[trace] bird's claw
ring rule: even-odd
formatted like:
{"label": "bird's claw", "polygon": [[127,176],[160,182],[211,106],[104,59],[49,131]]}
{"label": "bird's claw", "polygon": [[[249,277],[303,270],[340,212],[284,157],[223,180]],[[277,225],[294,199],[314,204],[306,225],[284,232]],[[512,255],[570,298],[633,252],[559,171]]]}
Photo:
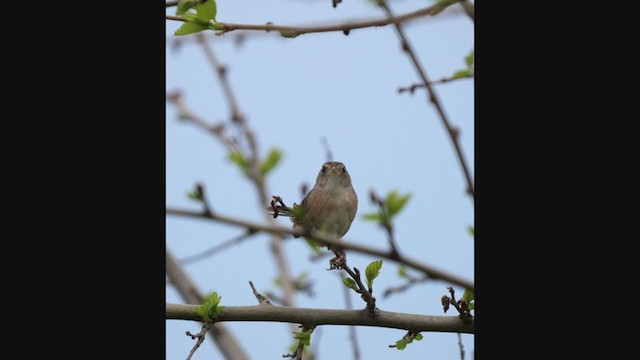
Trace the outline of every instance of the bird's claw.
{"label": "bird's claw", "polygon": [[332,270],[336,269],[341,270],[346,264],[346,256],[344,252],[341,253],[329,260],[330,268],[325,270]]}

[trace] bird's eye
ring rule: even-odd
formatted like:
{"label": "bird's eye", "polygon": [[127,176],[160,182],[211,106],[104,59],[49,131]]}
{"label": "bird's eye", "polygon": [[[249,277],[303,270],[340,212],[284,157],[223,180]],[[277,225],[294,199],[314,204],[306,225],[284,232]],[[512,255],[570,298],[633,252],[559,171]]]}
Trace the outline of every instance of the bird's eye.
{"label": "bird's eye", "polygon": [[321,173],[325,173],[326,169],[326,168],[324,165],[321,169]]}
{"label": "bird's eye", "polygon": [[345,174],[346,172],[346,167],[343,167],[342,169],[342,173]]}

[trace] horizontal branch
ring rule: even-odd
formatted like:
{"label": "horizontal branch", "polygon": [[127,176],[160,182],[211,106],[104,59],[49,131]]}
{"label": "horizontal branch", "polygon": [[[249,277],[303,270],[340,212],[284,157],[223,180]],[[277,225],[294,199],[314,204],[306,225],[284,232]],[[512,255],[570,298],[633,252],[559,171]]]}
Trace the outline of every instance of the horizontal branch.
{"label": "horizontal branch", "polygon": [[347,241],[315,232],[308,232],[301,228],[296,229],[279,226],[274,226],[259,224],[225,216],[217,213],[207,212],[202,212],[180,209],[170,208],[166,208],[166,214],[171,215],[182,216],[214,221],[238,226],[245,227],[248,231],[263,232],[274,234],[283,234],[305,236],[310,237],[324,245],[330,245],[347,250],[364,253],[391,260],[400,263],[417,270],[427,275],[430,279],[441,280],[472,290],[474,289],[474,285],[471,281],[452,275],[416,260],[403,255],[395,254],[389,251],[385,251]]}
{"label": "horizontal branch", "polygon": [[[396,17],[388,18],[384,18],[359,22],[352,22],[323,26],[315,26],[311,27],[307,26],[298,27],[294,26],[285,26],[268,23],[263,25],[249,24],[242,24],[218,22],[221,32],[224,33],[235,30],[272,31],[279,31],[283,36],[290,37],[295,37],[303,34],[341,31],[348,35],[349,31],[356,29],[385,26],[391,24],[404,22],[422,17],[435,15],[441,12],[449,6],[460,0],[450,0],[434,4],[434,5],[416,10]],[[185,21],[189,21],[185,18],[171,15],[166,15],[166,20]]]}
{"label": "horizontal branch", "polygon": [[[414,332],[428,331],[439,332],[474,333],[474,323],[472,319],[468,324],[456,316],[433,316],[383,311],[376,308],[373,316],[369,310],[339,310],[256,305],[257,306],[225,306],[217,316],[217,322],[247,321],[279,322],[301,324],[308,326],[331,325],[353,325],[391,328],[407,330]],[[198,306],[166,303],[166,319],[176,319],[198,321],[202,323],[203,319],[195,312]]]}

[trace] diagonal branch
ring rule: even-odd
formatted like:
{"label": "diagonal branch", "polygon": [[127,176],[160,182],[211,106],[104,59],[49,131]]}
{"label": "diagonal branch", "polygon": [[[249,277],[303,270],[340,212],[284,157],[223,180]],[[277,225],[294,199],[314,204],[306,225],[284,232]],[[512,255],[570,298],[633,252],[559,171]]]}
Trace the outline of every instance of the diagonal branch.
{"label": "diagonal branch", "polygon": [[237,101],[227,76],[227,67],[221,64],[215,55],[212,48],[206,40],[202,33],[196,33],[196,39],[203,49],[208,60],[209,61],[218,77],[220,83],[222,87],[224,95],[231,111],[231,118],[234,123],[244,123],[244,117],[241,112]]}
{"label": "diagonal branch", "polygon": [[[435,332],[474,333],[474,321],[467,323],[455,316],[437,316],[392,312],[379,310],[375,310],[375,316],[367,310],[349,310],[327,309],[301,308],[281,306],[270,306],[257,305],[253,306],[226,306],[217,314],[216,323],[221,322],[284,322],[297,324],[302,323],[310,327],[322,325],[352,325],[401,329],[415,332],[430,331]],[[202,322],[204,320],[196,313],[197,305],[172,304],[166,303],[166,319],[174,319],[198,321]]]}
{"label": "diagonal branch", "polygon": [[[254,132],[249,127],[246,120],[239,107],[227,77],[227,67],[219,62],[212,49],[202,35],[198,34],[197,38],[214,70],[223,88],[231,113],[231,122],[238,127],[249,145],[249,153],[245,154],[236,142],[223,134],[224,125],[210,126],[185,105],[179,93],[168,94],[167,98],[178,107],[181,118],[192,121],[197,125],[213,134],[227,149],[230,153],[235,151],[239,152],[248,159],[249,165],[247,176],[258,192],[258,200],[261,205],[268,201],[266,184],[258,169],[259,151]],[[271,240],[270,248],[275,260],[277,269],[282,282],[282,286],[284,297],[284,303],[289,306],[294,306],[294,292],[292,279],[282,244],[283,239],[280,234],[274,234]],[[265,219],[273,224],[277,224],[269,215],[265,214]]]}
{"label": "diagonal branch", "polygon": [[[403,50],[409,57],[428,92],[428,99],[435,107],[443,125],[453,145],[467,184],[467,191],[474,200],[474,186],[470,171],[461,148],[459,141],[459,131],[451,125],[450,121],[438,96],[425,70],[414,52],[401,23],[397,21],[393,23],[401,43]],[[394,15],[385,0],[378,0],[378,4],[385,12],[389,19],[393,19]],[[455,3],[455,1],[447,1],[448,5]]]}
{"label": "diagonal branch", "polygon": [[[190,304],[201,304],[205,298],[192,280],[182,269],[168,249],[166,251],[166,271],[169,279],[179,292],[184,302]],[[239,343],[236,339],[223,324],[215,323],[209,329],[212,341],[224,355],[225,359],[232,360],[247,360],[248,357]],[[198,307],[194,305],[194,308]]]}
{"label": "diagonal branch", "polygon": [[233,245],[238,244],[256,233],[250,231],[246,231],[241,234],[231,239],[217,245],[209,249],[199,253],[182,259],[180,263],[184,265],[196,262],[211,256]]}
{"label": "diagonal branch", "polygon": [[384,258],[400,263],[426,274],[429,278],[442,280],[471,290],[475,289],[473,283],[465,279],[455,276],[411,258],[404,255],[400,255],[351,242],[315,232],[312,231],[308,232],[301,228],[295,230],[291,228],[284,227],[276,225],[266,225],[247,221],[222,215],[218,213],[209,213],[173,208],[166,208],[166,214],[169,215],[181,216],[214,221],[247,228],[249,231],[264,232],[273,234],[296,235],[310,237],[322,244],[335,247]]}
{"label": "diagonal branch", "polygon": [[[258,161],[260,157],[258,146],[255,134],[248,124],[239,106],[227,76],[227,67],[219,62],[214,53],[212,48],[201,33],[197,38],[216,74],[223,88],[231,113],[231,120],[241,131],[249,146],[249,153],[247,157],[249,162],[249,169],[247,176],[254,186],[258,194],[258,198],[259,204],[264,204],[268,202],[267,190],[265,180],[260,174]],[[282,244],[283,238],[278,234],[274,234],[271,240],[270,249],[274,257],[279,275],[282,281],[282,287],[284,300],[284,304],[288,306],[294,306],[294,294],[293,281]],[[275,225],[275,220],[265,213],[265,219]]]}
{"label": "diagonal branch", "polygon": [[[472,78],[476,75],[472,74],[465,75],[454,77],[444,77],[438,80],[431,81],[431,85],[439,84],[443,84],[451,82],[462,79]],[[421,83],[414,83],[406,87],[398,87],[398,93],[408,92],[411,94],[413,94],[417,88],[424,88],[425,86]]]}
{"label": "diagonal branch", "polygon": [[192,334],[191,332],[187,331],[186,330],[186,335],[191,337],[193,340],[197,339],[196,343],[195,343],[190,352],[187,358],[187,360],[191,360],[192,356],[196,353],[195,352],[200,346],[204,341],[205,337],[205,335],[208,331],[209,330],[211,325],[206,323],[205,322],[202,326],[201,331],[197,334]]}
{"label": "diagonal branch", "polygon": [[464,11],[467,15],[472,21],[475,21],[475,8],[474,4],[467,0],[461,0],[459,3]]}

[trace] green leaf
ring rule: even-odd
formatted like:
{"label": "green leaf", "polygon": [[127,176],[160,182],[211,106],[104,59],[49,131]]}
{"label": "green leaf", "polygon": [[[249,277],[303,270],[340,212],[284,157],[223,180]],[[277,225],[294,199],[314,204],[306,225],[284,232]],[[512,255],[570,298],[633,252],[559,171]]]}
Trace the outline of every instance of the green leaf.
{"label": "green leaf", "polygon": [[451,78],[454,79],[465,77],[473,75],[473,71],[472,73],[469,69],[465,69],[463,70],[459,70],[454,73]]}
{"label": "green leaf", "polygon": [[192,200],[198,201],[202,201],[203,199],[201,194],[195,192],[195,191],[191,191],[187,193],[187,197]]}
{"label": "green leaf", "polygon": [[197,308],[196,311],[205,321],[205,322],[210,323],[214,321],[218,313],[225,307],[219,305],[221,298],[216,292],[213,292],[205,299],[204,303]]}
{"label": "green leaf", "polygon": [[361,217],[363,220],[370,221],[380,222],[382,219],[382,217],[380,213],[365,213],[367,214],[362,214]]}
{"label": "green leaf", "polygon": [[278,164],[282,157],[282,152],[276,148],[272,148],[269,152],[266,158],[261,162],[260,167],[260,172],[263,177],[270,171]]}
{"label": "green leaf", "polygon": [[229,153],[228,157],[230,161],[231,161],[239,166],[243,172],[246,172],[248,168],[248,162],[241,153],[237,151],[232,151],[234,152]]}
{"label": "green leaf", "polygon": [[191,22],[186,22],[179,28],[174,32],[174,35],[179,36],[191,34],[199,32],[207,29],[207,26],[202,25],[198,23],[189,21]]}
{"label": "green leaf", "polygon": [[474,49],[472,49],[470,53],[465,57],[465,62],[466,64],[468,69],[472,71],[474,67]]}
{"label": "green leaf", "polygon": [[373,280],[378,276],[382,265],[382,260],[378,260],[370,263],[367,267],[365,271],[365,275],[367,280],[368,288],[371,289],[372,287]]}
{"label": "green leaf", "polygon": [[472,303],[470,302],[474,300],[474,292],[473,290],[465,289],[465,291],[463,295],[463,299],[468,303]]}
{"label": "green leaf", "polygon": [[312,331],[313,333],[313,328],[304,332],[292,332],[294,335],[294,339],[298,340],[305,346],[310,346],[310,338]]}
{"label": "green leaf", "polygon": [[191,12],[188,12],[184,14],[183,17],[189,21],[194,22],[198,21],[197,20],[197,15],[195,13]]}
{"label": "green leaf", "polygon": [[177,6],[176,16],[177,15],[181,15],[183,14],[191,8],[199,4],[201,0],[180,0]]}
{"label": "green leaf", "polygon": [[399,213],[406,204],[410,198],[412,194],[407,194],[403,196],[394,190],[393,192],[389,193],[385,202],[387,208],[387,212],[389,217],[390,218],[394,217],[397,213]]}
{"label": "green leaf", "polygon": [[398,275],[403,278],[410,279],[411,277],[408,273],[408,272],[405,266],[399,266],[398,269]]}
{"label": "green leaf", "polygon": [[451,5],[456,2],[458,1],[454,0],[437,0],[436,3],[437,5],[447,7]]}
{"label": "green leaf", "polygon": [[401,340],[396,341],[396,349],[400,350],[404,350],[406,347],[408,343],[409,342],[405,339],[401,339]]}
{"label": "green leaf", "polygon": [[217,8],[215,0],[205,0],[202,4],[195,6],[197,14],[197,21],[204,24],[209,24],[210,19],[215,21],[215,19],[217,12]]}
{"label": "green leaf", "polygon": [[352,289],[356,291],[358,290],[357,287],[357,286],[354,280],[350,278],[343,278],[343,282],[347,287]]}
{"label": "green leaf", "polygon": [[307,243],[312,249],[315,253],[319,253],[322,246],[322,244],[316,240],[309,238],[305,237],[305,239]]}
{"label": "green leaf", "polygon": [[471,236],[474,236],[474,226],[471,226],[471,225],[467,227],[467,231],[469,232]]}
{"label": "green leaf", "polygon": [[475,305],[474,300],[474,291],[467,289],[465,289],[465,291],[463,295],[463,299],[465,300],[468,305],[469,310],[474,310]]}
{"label": "green leaf", "polygon": [[399,350],[403,350],[409,343],[413,342],[413,340],[419,341],[423,339],[423,335],[420,333],[416,333],[418,334],[410,334],[410,336],[404,337],[396,342],[396,348]]}

